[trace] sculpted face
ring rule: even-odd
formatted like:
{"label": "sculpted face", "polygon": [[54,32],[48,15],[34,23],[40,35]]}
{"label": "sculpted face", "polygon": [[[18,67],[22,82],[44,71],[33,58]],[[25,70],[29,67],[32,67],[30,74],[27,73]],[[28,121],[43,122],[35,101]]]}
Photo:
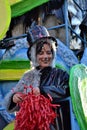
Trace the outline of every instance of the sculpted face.
{"label": "sculpted face", "polygon": [[48,44],[44,44],[41,50],[37,55],[37,61],[41,68],[47,67],[50,66],[50,65],[52,61],[53,57],[51,49],[51,46]]}

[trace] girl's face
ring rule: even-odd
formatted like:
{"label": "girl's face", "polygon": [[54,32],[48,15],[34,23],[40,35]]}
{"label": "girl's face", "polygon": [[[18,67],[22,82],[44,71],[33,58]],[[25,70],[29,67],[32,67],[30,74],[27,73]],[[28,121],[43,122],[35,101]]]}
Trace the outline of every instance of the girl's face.
{"label": "girl's face", "polygon": [[51,46],[48,44],[44,44],[41,51],[40,51],[38,55],[37,53],[37,61],[41,68],[47,67],[51,64],[53,57],[51,49]]}

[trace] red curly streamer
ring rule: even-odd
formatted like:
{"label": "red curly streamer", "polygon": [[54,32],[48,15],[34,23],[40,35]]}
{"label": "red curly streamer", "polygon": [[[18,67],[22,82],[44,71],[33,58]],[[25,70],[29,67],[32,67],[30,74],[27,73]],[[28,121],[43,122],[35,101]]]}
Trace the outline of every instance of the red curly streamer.
{"label": "red curly streamer", "polygon": [[20,108],[20,109],[17,113],[15,121],[15,129],[13,130],[50,130],[50,124],[53,124],[54,122],[54,120],[56,117],[57,116],[53,109],[54,108],[55,108],[59,105],[55,105],[51,104],[51,100],[49,99],[48,99],[42,95],[41,94],[37,96],[33,95],[33,93],[29,93],[25,95],[25,99],[23,96],[24,99],[23,102],[19,104]]}

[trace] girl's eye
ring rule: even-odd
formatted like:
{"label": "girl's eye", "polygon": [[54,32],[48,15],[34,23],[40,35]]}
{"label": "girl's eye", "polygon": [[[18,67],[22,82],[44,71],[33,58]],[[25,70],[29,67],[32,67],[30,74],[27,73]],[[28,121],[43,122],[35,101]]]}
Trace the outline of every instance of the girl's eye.
{"label": "girl's eye", "polygon": [[41,55],[45,53],[41,51],[40,53],[39,51],[39,55]]}
{"label": "girl's eye", "polygon": [[45,52],[47,55],[49,55],[53,53],[50,51],[44,52],[42,51],[38,53],[40,54],[38,55],[44,55]]}

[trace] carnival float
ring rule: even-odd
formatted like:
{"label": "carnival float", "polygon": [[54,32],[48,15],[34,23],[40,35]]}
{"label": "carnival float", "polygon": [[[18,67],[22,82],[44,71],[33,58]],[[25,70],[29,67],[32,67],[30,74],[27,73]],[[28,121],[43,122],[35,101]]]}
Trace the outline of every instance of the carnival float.
{"label": "carnival float", "polygon": [[[79,5],[83,1],[79,0],[78,0],[78,4],[76,1],[72,0],[62,0],[64,1],[58,0],[22,0],[0,0],[0,36],[0,130],[14,130],[12,129],[18,130],[18,126],[17,125],[15,129],[15,125],[14,120],[18,118],[15,113],[8,113],[5,108],[4,103],[4,98],[7,93],[13,88],[14,88],[18,81],[26,70],[31,69],[31,66],[26,54],[27,50],[29,46],[26,39],[28,29],[35,24],[40,24],[46,26],[50,33],[52,35],[56,37],[58,43],[58,47],[57,52],[55,59],[56,59],[56,63],[55,66],[63,69],[69,73],[70,77],[69,83],[70,91],[70,97],[61,101],[60,104],[63,104],[63,102],[67,102],[68,105],[64,106],[63,107],[63,112],[67,107],[66,113],[69,113],[70,117],[63,119],[65,122],[64,127],[66,127],[60,130],[87,130],[87,57],[87,23],[86,21],[87,17],[86,13],[87,9],[82,9]],[[24,126],[27,122],[26,121],[24,125],[22,120],[24,119],[20,118],[22,122],[20,125]],[[33,126],[29,125],[30,129],[28,130],[33,130]],[[45,120],[47,121],[54,117],[50,117],[52,118],[46,118]],[[83,3],[84,6],[87,1],[85,0]],[[48,126],[45,128],[44,126],[44,130],[47,130]],[[84,12],[85,19],[84,20],[83,13]],[[23,127],[19,130],[24,130]],[[49,106],[50,106],[50,102],[48,101]],[[40,106],[37,108],[40,109]],[[39,101],[42,99],[38,99]],[[42,130],[42,126],[41,129],[39,130]],[[67,114],[64,115],[67,116]],[[21,117],[21,112],[20,115]],[[69,127],[66,126],[68,125]]]}

